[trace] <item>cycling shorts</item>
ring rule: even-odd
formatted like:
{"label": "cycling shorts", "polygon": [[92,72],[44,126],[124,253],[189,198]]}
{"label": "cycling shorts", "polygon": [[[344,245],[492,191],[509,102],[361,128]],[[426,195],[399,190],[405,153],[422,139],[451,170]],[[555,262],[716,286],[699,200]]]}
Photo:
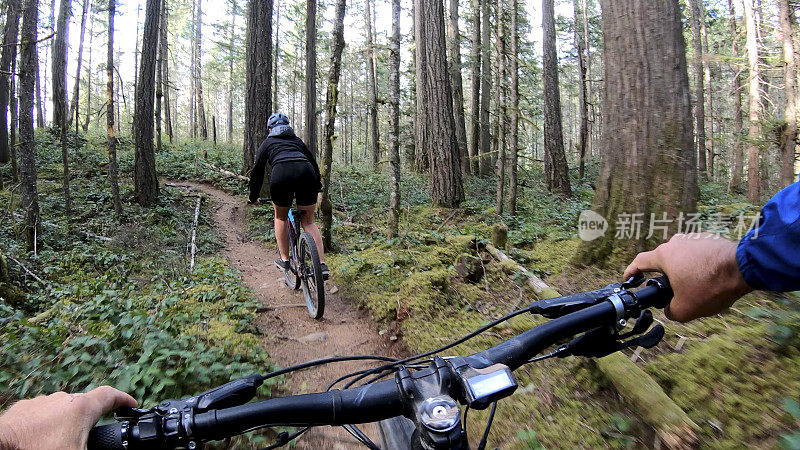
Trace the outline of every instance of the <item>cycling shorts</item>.
{"label": "cycling shorts", "polygon": [[291,207],[293,198],[297,198],[297,206],[305,206],[316,205],[317,199],[319,182],[317,179],[314,169],[311,163],[307,161],[287,161],[275,164],[272,168],[270,179],[270,193],[272,201],[278,206],[287,207]]}

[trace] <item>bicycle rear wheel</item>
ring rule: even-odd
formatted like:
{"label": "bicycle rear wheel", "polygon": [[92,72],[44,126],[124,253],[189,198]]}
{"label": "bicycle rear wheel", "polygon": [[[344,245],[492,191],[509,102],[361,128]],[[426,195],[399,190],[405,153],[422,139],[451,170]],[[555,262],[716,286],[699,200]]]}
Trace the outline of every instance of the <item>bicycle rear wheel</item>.
{"label": "bicycle rear wheel", "polygon": [[317,320],[321,319],[324,313],[325,301],[325,296],[324,285],[320,261],[316,244],[312,236],[307,232],[303,232],[300,237],[299,244],[299,270],[302,288],[304,296],[310,316]]}

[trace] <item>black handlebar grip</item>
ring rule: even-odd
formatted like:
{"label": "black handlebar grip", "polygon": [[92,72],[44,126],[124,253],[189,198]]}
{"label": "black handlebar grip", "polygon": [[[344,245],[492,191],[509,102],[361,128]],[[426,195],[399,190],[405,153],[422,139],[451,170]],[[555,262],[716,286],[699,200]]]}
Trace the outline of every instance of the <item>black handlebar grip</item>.
{"label": "black handlebar grip", "polygon": [[661,276],[659,277],[648,280],[646,287],[638,290],[634,294],[641,303],[648,307],[654,307],[662,309],[668,306],[674,294],[667,276]]}
{"label": "black handlebar grip", "polygon": [[112,424],[93,427],[90,431],[88,439],[87,450],[125,450],[123,443],[122,431],[123,423],[116,422]]}

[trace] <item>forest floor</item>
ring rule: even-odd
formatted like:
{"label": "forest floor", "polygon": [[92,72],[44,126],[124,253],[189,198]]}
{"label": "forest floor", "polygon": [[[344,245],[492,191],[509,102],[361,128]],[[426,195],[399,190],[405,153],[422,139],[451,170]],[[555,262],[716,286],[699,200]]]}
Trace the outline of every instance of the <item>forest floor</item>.
{"label": "forest floor", "polygon": [[[398,356],[404,353],[404,348],[387,334],[380,335],[374,322],[353,299],[334,294],[339,290],[331,282],[327,283],[325,316],[318,321],[309,317],[300,292],[291,290],[285,285],[282,274],[274,265],[275,247],[249,237],[247,231],[247,207],[241,197],[236,197],[205,183],[189,182],[176,182],[171,184],[205,193],[211,201],[211,216],[215,228],[225,244],[221,252],[235,269],[240,271],[242,281],[254,291],[257,298],[263,306],[256,322],[264,334],[261,343],[274,362],[283,367],[323,358],[351,355],[369,355]],[[294,394],[324,391],[330,382],[353,371],[364,369],[366,365],[355,363],[335,363],[293,373],[287,380],[289,393]],[[342,427],[317,427],[306,432],[297,442],[297,448],[364,448]],[[376,442],[377,432],[373,424],[361,429]]]}

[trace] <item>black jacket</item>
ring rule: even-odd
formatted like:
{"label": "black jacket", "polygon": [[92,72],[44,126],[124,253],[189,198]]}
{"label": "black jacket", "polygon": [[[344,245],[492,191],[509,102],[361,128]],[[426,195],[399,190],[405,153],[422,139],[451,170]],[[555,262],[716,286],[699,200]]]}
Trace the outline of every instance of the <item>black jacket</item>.
{"label": "black jacket", "polygon": [[269,135],[262,143],[257,153],[255,163],[251,173],[249,185],[250,191],[249,198],[251,202],[257,200],[263,183],[267,163],[271,168],[278,164],[288,162],[306,161],[310,162],[314,169],[318,184],[317,189],[321,189],[321,178],[319,168],[315,158],[303,141],[295,135],[293,129],[287,125],[282,125],[274,128]]}

